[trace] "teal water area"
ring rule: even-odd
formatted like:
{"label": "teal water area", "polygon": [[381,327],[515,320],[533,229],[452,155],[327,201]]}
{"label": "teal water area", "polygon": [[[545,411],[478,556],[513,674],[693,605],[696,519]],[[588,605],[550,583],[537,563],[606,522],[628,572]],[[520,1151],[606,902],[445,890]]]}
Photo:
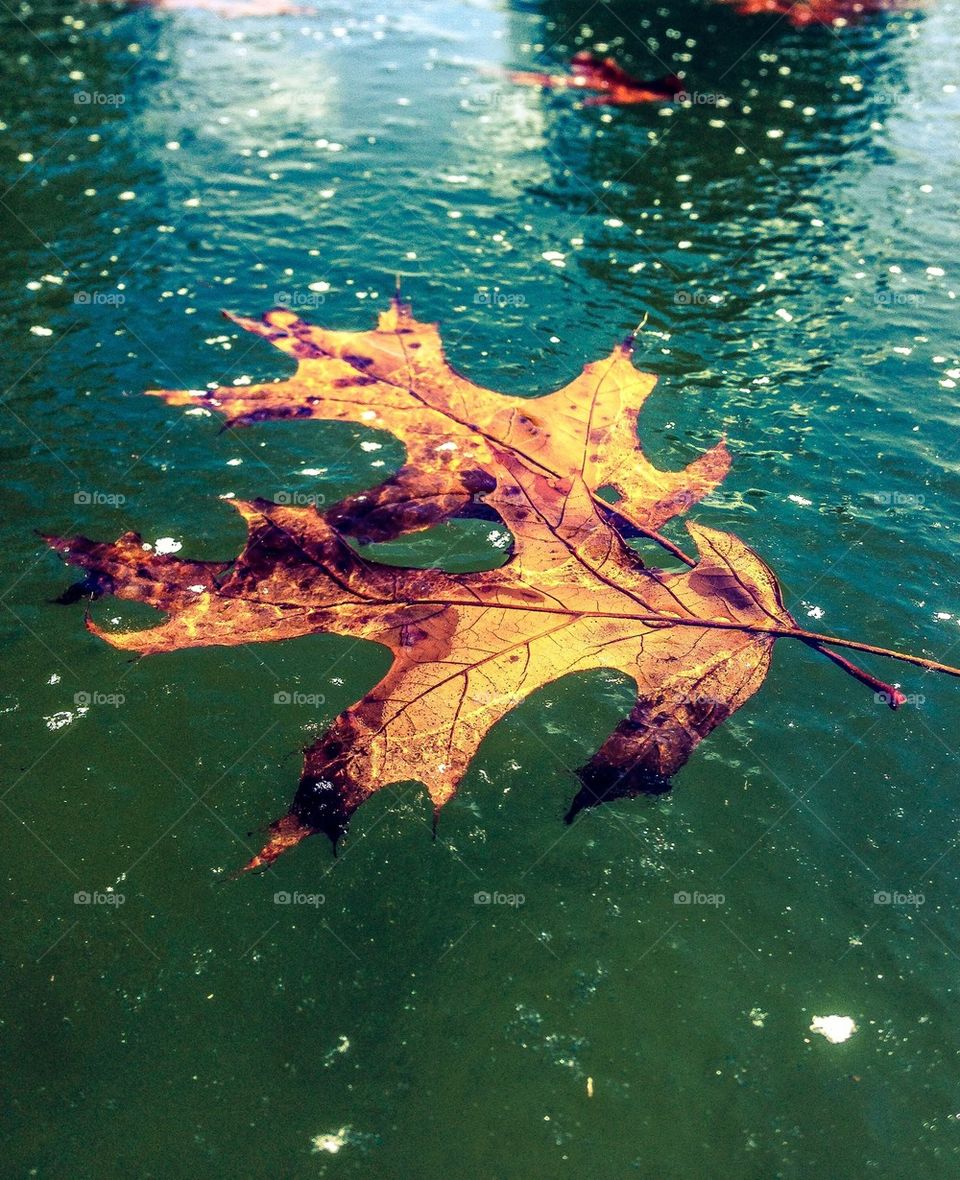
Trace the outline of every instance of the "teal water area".
{"label": "teal water area", "polygon": [[[315,2],[307,14],[244,19],[42,1],[0,6],[0,172],[2,371],[3,876],[6,890],[4,1174],[41,1177],[626,1178],[955,1177],[960,1156],[957,995],[960,683],[874,658],[865,662],[916,700],[895,714],[820,655],[780,642],[763,689],[697,750],[667,795],[601,807],[564,826],[580,766],[630,706],[624,679],[612,673],[562,681],[521,704],[490,735],[432,841],[428,802],[414,784],[383,791],[360,810],[339,857],[312,839],[264,875],[231,878],[293,795],[302,748],[385,672],[385,650],[330,635],[250,648],[190,650],[134,662],[83,630],[83,606],[52,603],[73,578],[35,531],[170,539],[196,558],[232,558],[243,544],[242,522],[223,499],[293,489],[332,500],[375,483],[404,458],[395,439],[332,423],[266,423],[231,433],[141,392],[284,376],[292,364],[220,318],[222,307],[255,315],[286,296],[308,317],[341,329],[369,327],[399,274],[420,318],[441,321],[450,360],[478,383],[533,395],[568,380],[647,315],[635,360],[661,377],[640,424],[644,449],[663,468],[679,468],[725,434],[735,460],[727,481],[691,517],[741,536],[773,565],[795,616],[810,627],[960,663],[957,245],[960,14],[953,2],[836,29],[802,29],[707,3]],[[582,46],[610,52],[641,78],[683,71],[690,104],[609,109],[506,83],[503,69],[556,69]],[[502,560],[501,537],[471,523],[391,544],[389,559],[472,569]],[[106,598],[91,608],[103,626],[146,626],[151,612]],[[809,1027],[831,1014],[856,1024],[838,1044]],[[324,699],[275,707],[277,690]]]}

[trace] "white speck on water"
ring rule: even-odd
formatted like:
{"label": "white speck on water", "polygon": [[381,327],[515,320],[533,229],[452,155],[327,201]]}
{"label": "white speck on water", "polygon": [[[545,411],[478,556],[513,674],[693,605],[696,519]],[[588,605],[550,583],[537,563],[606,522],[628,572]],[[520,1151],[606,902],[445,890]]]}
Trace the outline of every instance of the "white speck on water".
{"label": "white speck on water", "polygon": [[52,673],[50,677],[47,681],[47,685],[54,685],[60,683],[62,677],[57,673]]}
{"label": "white speck on water", "polygon": [[778,308],[775,313],[778,317],[786,323],[792,322],[794,317],[789,311],[784,308]]}
{"label": "white speck on water", "polygon": [[749,1016],[752,1024],[756,1027],[763,1028],[768,1014],[757,1007],[750,1009]]}
{"label": "white speck on water", "polygon": [[825,613],[823,609],[818,606],[811,606],[806,612],[807,616],[818,620],[823,618]]}
{"label": "white speck on water", "polygon": [[330,283],[325,281],[318,281],[308,284],[308,289],[317,292],[326,292],[330,290]]}
{"label": "white speck on water", "polygon": [[350,1142],[350,1126],[343,1126],[337,1132],[316,1135],[311,1140],[314,1153],[326,1152],[334,1155]]}
{"label": "white speck on water", "polygon": [[936,266],[928,266],[925,273],[929,276],[934,277],[942,277],[946,274],[943,268]]}
{"label": "white speck on water", "polygon": [[834,1044],[842,1043],[849,1039],[857,1030],[857,1026],[852,1018],[835,1014],[827,1016],[814,1016],[809,1030],[818,1033]]}
{"label": "white speck on water", "polygon": [[305,476],[321,476],[327,473],[327,468],[304,468],[298,473]]}
{"label": "white speck on water", "polygon": [[811,506],[814,501],[811,500],[796,494],[790,494],[787,498],[792,502],[802,506]]}
{"label": "white speck on water", "polygon": [[47,337],[52,335],[53,333],[52,329],[39,325],[35,325],[30,328],[31,334],[42,337]]}
{"label": "white speck on water", "polygon": [[182,549],[182,542],[178,541],[172,537],[160,537],[155,542],[154,549],[157,554],[162,555],[175,553]]}
{"label": "white speck on water", "polygon": [[375,442],[365,441],[360,444],[362,450],[366,452],[373,452],[382,449],[382,444]]}
{"label": "white speck on water", "polygon": [[235,457],[226,461],[227,465],[232,466],[237,466],[241,465],[243,461],[242,458]]}
{"label": "white speck on water", "polygon": [[325,1069],[332,1066],[337,1056],[345,1054],[349,1051],[351,1044],[349,1038],[345,1035],[339,1035],[337,1046],[327,1051],[323,1059]]}
{"label": "white speck on water", "polygon": [[82,717],[88,712],[88,706],[78,706],[75,711],[65,710],[56,712],[43,718],[49,731],[55,732],[72,723],[73,721]]}

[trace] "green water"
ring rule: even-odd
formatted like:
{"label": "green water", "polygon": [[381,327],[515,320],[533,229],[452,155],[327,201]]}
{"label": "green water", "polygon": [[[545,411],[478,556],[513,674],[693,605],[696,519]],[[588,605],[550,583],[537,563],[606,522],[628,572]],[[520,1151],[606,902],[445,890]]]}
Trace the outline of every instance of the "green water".
{"label": "green water", "polygon": [[[955,1177],[960,1153],[957,682],[875,660],[869,666],[923,699],[894,715],[821,656],[781,642],[764,689],[698,749],[667,797],[619,802],[562,825],[581,765],[629,706],[620,678],[567,680],[523,704],[491,734],[432,843],[426,801],[413,786],[383,792],[360,811],[339,859],[317,838],[259,877],[230,878],[293,794],[302,746],[383,674],[384,650],[336,637],[130,660],[83,630],[83,607],[52,604],[72,578],[33,530],[172,538],[198,558],[232,557],[243,543],[239,519],[220,498],[295,489],[332,499],[375,482],[403,458],[395,441],[330,424],[267,424],[230,434],[140,392],[280,376],[291,367],[277,352],[220,320],[220,308],[257,313],[285,292],[330,326],[367,327],[399,274],[421,317],[441,320],[452,362],[479,382],[533,394],[566,380],[648,314],[636,359],[662,378],[641,425],[644,447],[662,467],[679,467],[726,433],[736,464],[724,487],[692,515],[753,543],[780,574],[790,606],[807,626],[960,661],[957,235],[960,16],[954,3],[853,28],[800,31],[703,3],[613,4],[316,0],[315,15],[244,20],[14,0],[0,9],[3,377],[3,874],[7,888],[3,1018],[7,1123],[2,1169],[8,1176],[442,1178]],[[577,109],[571,99],[511,88],[496,75],[605,43],[643,77],[681,68],[698,100],[687,108]],[[389,548],[391,557],[468,568],[498,560],[486,529],[452,528]],[[102,624],[142,625],[150,612],[105,599],[92,607]],[[838,1045],[808,1030],[814,1016],[849,1016],[858,1030]],[[277,690],[323,695],[324,705],[273,705]],[[523,906],[474,904],[478,890],[524,895]],[[678,890],[723,895],[723,905],[675,905]],[[75,893],[113,890],[123,904],[75,904]],[[276,904],[276,891],[323,894],[323,904]],[[923,903],[876,904],[875,893],[923,894]]]}

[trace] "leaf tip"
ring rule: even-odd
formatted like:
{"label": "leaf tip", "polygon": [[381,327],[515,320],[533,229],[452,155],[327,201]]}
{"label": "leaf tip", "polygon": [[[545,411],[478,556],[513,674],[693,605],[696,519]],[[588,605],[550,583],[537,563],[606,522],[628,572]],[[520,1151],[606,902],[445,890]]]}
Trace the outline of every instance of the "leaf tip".
{"label": "leaf tip", "polygon": [[291,811],[271,824],[268,830],[269,834],[267,841],[258,853],[245,864],[241,871],[245,873],[268,868],[279,857],[316,832],[315,828],[305,823]]}
{"label": "leaf tip", "polygon": [[576,771],[581,786],[571,803],[570,807],[564,818],[566,824],[571,824],[582,811],[623,798],[631,798],[641,795],[656,797],[672,791],[670,777],[647,766],[641,761],[626,765],[607,762],[599,751],[591,761]]}

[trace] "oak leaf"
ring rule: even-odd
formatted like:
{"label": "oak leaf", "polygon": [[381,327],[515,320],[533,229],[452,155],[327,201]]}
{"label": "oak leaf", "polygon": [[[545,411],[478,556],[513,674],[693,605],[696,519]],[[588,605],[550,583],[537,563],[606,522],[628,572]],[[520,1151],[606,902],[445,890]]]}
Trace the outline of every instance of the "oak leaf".
{"label": "oak leaf", "polygon": [[[644,457],[636,436],[637,416],[655,381],[631,363],[632,337],[560,390],[537,398],[502,395],[474,385],[447,365],[436,325],[419,323],[398,297],[371,332],[336,332],[308,324],[288,310],[276,309],[258,320],[229,317],[298,359],[297,373],[284,382],[200,391],[154,391],[171,403],[214,406],[233,427],[269,419],[324,418],[374,426],[394,432],[408,451],[405,464],[379,487],[326,510],[258,501],[234,503],[248,525],[247,543],[235,562],[197,562],[149,550],[133,532],[110,544],[80,537],[49,539],[64,558],[88,571],[82,590],[145,602],[166,613],[166,621],[140,632],[105,632],[88,617],[87,628],[116,647],[144,655],[208,645],[232,645],[332,632],[379,642],[393,654],[391,668],[375,688],[340,715],[306,754],[297,796],[248,868],[267,864],[308,835],[323,831],[336,843],[362,801],[385,786],[416,779],[424,784],[437,812],[452,797],[485,735],[517,702],[568,673],[615,668],[636,684],[635,707],[579,773],[582,785],[567,816],[608,798],[663,790],[698,742],[756,692],[765,677],[776,637],[791,637],[820,648],[896,706],[903,699],[897,691],[823,647],[824,642],[893,656],[899,653],[804,631],[785,608],[774,575],[758,555],[731,534],[687,524],[698,558],[679,571],[648,569],[624,539],[628,526],[667,544],[656,529],[713,488],[729,467],[729,456],[722,442],[678,474],[659,471]],[[496,513],[514,538],[509,557],[498,569],[455,575],[436,569],[403,569],[370,561],[346,540],[349,534],[382,539],[478,508]],[[920,657],[898,656],[920,666],[960,673]],[[613,506],[597,493],[608,486],[621,496]]]}
{"label": "oak leaf", "polygon": [[684,92],[684,84],[677,76],[670,75],[651,81],[644,81],[634,78],[620,67],[612,57],[599,58],[588,51],[580,51],[571,59],[569,72],[564,74],[552,74],[544,72],[514,71],[508,75],[511,82],[518,85],[536,86],[545,89],[583,89],[600,92],[584,99],[585,105],[633,105],[642,103],[672,101]]}
{"label": "oak leaf", "polygon": [[853,24],[866,17],[884,13],[894,13],[923,8],[925,0],[720,0],[724,3],[732,3],[737,14],[742,15],[772,14],[785,19],[790,25],[800,28],[816,25],[827,26]]}

